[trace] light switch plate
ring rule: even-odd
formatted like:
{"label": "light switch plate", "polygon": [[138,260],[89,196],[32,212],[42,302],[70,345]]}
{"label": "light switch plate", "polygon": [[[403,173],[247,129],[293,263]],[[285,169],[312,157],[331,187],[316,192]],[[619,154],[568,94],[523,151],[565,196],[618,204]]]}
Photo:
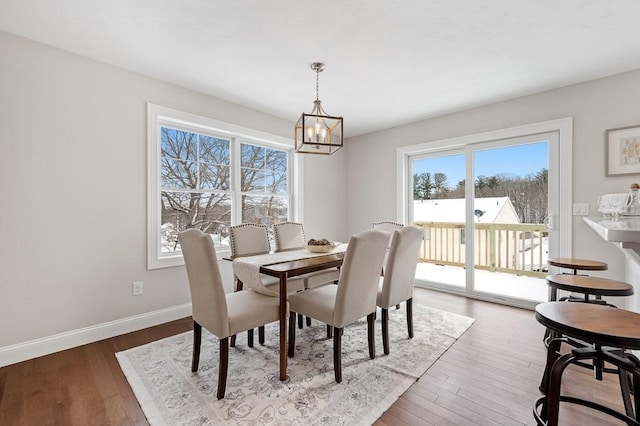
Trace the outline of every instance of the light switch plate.
{"label": "light switch plate", "polygon": [[589,214],[589,204],[587,203],[574,203],[573,205],[572,212],[573,210],[573,215],[584,216],[588,216]]}

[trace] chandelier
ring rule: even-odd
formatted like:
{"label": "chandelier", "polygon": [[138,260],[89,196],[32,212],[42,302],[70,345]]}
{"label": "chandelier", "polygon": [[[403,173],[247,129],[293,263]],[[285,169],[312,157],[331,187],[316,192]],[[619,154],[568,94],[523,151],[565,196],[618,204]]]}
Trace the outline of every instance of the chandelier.
{"label": "chandelier", "polygon": [[323,109],[319,97],[319,73],[323,71],[325,67],[324,63],[317,62],[311,63],[311,69],[316,72],[316,99],[314,102],[314,106],[310,114],[304,113],[301,115],[295,126],[295,150],[299,153],[321,154],[328,155],[334,153],[343,146],[343,118],[328,115]]}

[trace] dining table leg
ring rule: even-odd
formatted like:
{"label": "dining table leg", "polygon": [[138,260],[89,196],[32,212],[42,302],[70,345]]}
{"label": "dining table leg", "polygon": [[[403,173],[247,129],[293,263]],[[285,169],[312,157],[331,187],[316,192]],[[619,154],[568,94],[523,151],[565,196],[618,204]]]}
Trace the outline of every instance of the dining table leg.
{"label": "dining table leg", "polygon": [[280,340],[280,346],[279,350],[280,356],[280,380],[285,382],[287,375],[287,277],[285,273],[279,275],[279,298]]}

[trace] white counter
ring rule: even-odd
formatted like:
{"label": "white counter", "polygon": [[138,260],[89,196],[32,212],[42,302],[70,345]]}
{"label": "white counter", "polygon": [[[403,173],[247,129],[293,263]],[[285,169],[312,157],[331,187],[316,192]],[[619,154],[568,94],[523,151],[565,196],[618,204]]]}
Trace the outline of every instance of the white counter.
{"label": "white counter", "polygon": [[637,254],[640,253],[640,217],[622,217],[616,221],[609,218],[597,217],[583,217],[584,222],[594,230],[606,241],[615,242],[621,249],[629,249],[634,251],[638,261],[640,262],[640,256]]}
{"label": "white counter", "polygon": [[640,217],[622,217],[616,221],[609,218],[595,217],[583,217],[584,222],[606,241],[610,242],[620,249],[625,254],[625,281],[629,283],[634,287],[635,295],[630,298],[621,298],[620,302],[614,303],[618,306],[638,312],[640,311]]}

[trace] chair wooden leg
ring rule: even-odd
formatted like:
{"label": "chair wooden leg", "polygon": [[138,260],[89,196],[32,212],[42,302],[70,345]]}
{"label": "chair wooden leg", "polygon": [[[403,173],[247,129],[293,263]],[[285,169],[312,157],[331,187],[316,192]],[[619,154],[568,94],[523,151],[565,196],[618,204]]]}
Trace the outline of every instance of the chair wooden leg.
{"label": "chair wooden leg", "polygon": [[412,298],[409,298],[406,302],[406,310],[407,320],[408,334],[409,338],[413,338],[414,337],[413,324],[413,320],[412,322],[413,317],[412,302]]}
{"label": "chair wooden leg", "polygon": [[297,316],[296,312],[290,311],[289,321],[288,340],[288,349],[287,353],[289,358],[293,358],[295,350],[295,332],[296,316]]}
{"label": "chair wooden leg", "polygon": [[260,345],[264,345],[265,339],[265,330],[264,326],[260,326],[258,329],[258,337],[259,343]]}
{"label": "chair wooden leg", "polygon": [[375,359],[375,312],[367,315],[367,323],[368,343],[369,353],[370,359]]}
{"label": "chair wooden leg", "polygon": [[310,317],[306,317],[306,324],[307,326],[311,326],[311,319]]}
{"label": "chair wooden leg", "polygon": [[634,418],[634,407],[631,400],[630,382],[631,378],[630,374],[626,371],[620,368],[618,368],[619,385],[621,390],[622,397],[626,415]]}
{"label": "chair wooden leg", "polygon": [[218,400],[223,399],[225,395],[228,366],[229,344],[229,337],[220,339],[220,347],[219,368],[218,383],[217,398]]}
{"label": "chair wooden leg", "polygon": [[326,326],[327,328],[327,339],[331,339],[333,335],[333,327],[327,324]]}
{"label": "chair wooden leg", "polygon": [[640,389],[640,377],[633,373],[632,378],[632,387],[631,392],[633,392],[633,405],[636,411],[635,416],[636,420],[640,421],[640,391],[637,390]]}
{"label": "chair wooden leg", "polygon": [[388,309],[384,308],[382,308],[382,316],[381,318],[382,328],[383,350],[385,355],[389,355],[390,351],[389,352],[389,347],[388,324]]}
{"label": "chair wooden leg", "polygon": [[303,328],[303,319],[304,321],[303,315],[298,315],[298,328],[301,329]]}
{"label": "chair wooden leg", "polygon": [[[243,285],[242,281],[241,281],[236,278],[235,281],[235,292],[240,291],[243,289]],[[230,338],[230,347],[235,347],[236,345],[236,335],[232,335]]]}
{"label": "chair wooden leg", "polygon": [[251,329],[247,331],[248,335],[247,336],[248,343],[248,347],[253,347],[254,345],[254,331],[255,330]]}
{"label": "chair wooden leg", "polygon": [[333,334],[333,349],[334,369],[334,373],[335,379],[337,383],[341,383],[342,379],[341,350],[341,346],[342,328],[335,327]]}
{"label": "chair wooden leg", "polygon": [[193,350],[191,371],[195,373],[198,369],[200,353],[201,348],[201,344],[202,326],[194,321],[193,324]]}
{"label": "chair wooden leg", "polygon": [[[549,390],[548,389],[548,379],[550,374],[551,368],[555,362],[559,357],[559,353],[561,345],[561,335],[557,332],[549,329],[550,336],[547,342],[547,358],[541,382],[539,389],[544,395],[548,395]],[[546,405],[543,405],[543,412],[546,412]]]}

